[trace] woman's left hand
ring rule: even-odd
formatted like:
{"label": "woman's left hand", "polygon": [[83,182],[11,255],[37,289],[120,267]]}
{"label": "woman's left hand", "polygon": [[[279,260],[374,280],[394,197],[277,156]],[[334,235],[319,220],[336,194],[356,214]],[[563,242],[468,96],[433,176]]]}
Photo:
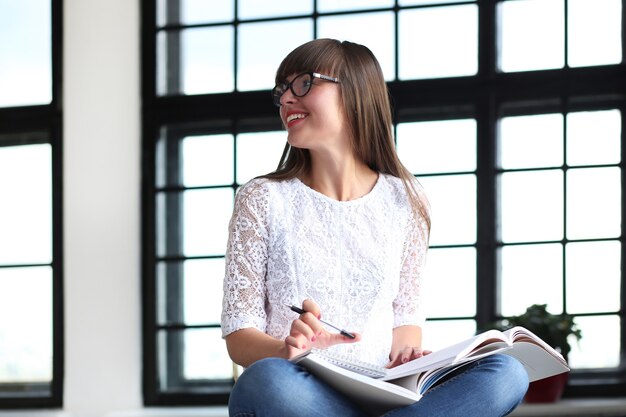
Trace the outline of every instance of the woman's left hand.
{"label": "woman's left hand", "polygon": [[421,357],[433,352],[429,350],[423,350],[419,347],[411,347],[409,346],[394,352],[392,351],[390,355],[390,362],[385,365],[386,368],[392,368],[402,364]]}

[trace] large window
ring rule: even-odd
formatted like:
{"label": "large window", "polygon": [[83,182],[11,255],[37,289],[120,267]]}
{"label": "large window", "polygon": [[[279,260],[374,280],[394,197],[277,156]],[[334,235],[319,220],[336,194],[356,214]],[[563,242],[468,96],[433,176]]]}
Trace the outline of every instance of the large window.
{"label": "large window", "polygon": [[279,61],[295,47],[313,38],[328,37],[351,40],[369,46],[379,59],[393,98],[397,150],[404,163],[423,183],[433,207],[431,246],[426,275],[428,311],[425,346],[436,349],[471,334],[494,319],[522,313],[529,304],[546,303],[550,312],[573,314],[584,336],[569,355],[573,370],[566,396],[619,395],[626,387],[626,337],[623,218],[624,214],[624,124],[626,69],[623,60],[623,4],[622,0],[533,0],[473,1],[411,0],[329,1],[325,0],[267,1],[235,0],[208,3],[200,0],[143,0],[144,200],[144,395],[147,404],[177,404],[224,403],[236,372],[229,359],[219,329],[227,227],[237,186],[276,167],[286,139],[269,93]]}
{"label": "large window", "polygon": [[63,358],[62,309],[61,168],[61,118],[59,88],[60,84],[61,0],[26,0],[0,3],[0,130],[0,408],[39,407],[60,406],[62,402],[62,370]]}

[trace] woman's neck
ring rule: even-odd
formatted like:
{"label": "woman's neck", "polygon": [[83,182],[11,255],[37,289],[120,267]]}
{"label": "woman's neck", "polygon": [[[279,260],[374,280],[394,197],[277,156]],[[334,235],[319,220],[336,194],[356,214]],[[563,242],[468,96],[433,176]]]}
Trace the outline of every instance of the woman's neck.
{"label": "woman's neck", "polygon": [[340,201],[350,201],[361,197],[369,193],[375,185],[378,178],[378,173],[374,171],[361,162],[353,158],[347,158],[343,157],[337,159],[312,157],[311,164],[311,170],[301,181],[311,188],[325,195],[330,198]]}

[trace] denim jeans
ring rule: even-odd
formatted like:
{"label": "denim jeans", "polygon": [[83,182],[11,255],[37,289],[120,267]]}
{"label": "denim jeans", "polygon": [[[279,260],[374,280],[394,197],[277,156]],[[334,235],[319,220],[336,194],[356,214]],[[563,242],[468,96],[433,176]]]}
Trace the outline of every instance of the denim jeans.
{"label": "denim jeans", "polygon": [[[256,362],[241,375],[231,393],[229,404],[229,417],[328,417],[332,416],[351,417],[365,417],[370,415],[356,404],[318,379],[301,366],[280,358],[267,358]],[[522,365],[514,358],[501,354],[495,354],[465,366],[431,389],[416,403],[387,412],[384,417],[496,417],[508,415],[522,400],[528,386],[528,376]]]}

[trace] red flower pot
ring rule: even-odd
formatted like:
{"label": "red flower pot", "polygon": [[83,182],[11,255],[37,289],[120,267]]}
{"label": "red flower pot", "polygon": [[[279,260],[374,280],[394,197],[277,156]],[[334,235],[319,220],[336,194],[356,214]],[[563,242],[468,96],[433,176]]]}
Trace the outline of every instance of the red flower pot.
{"label": "red flower pot", "polygon": [[549,403],[558,401],[561,397],[568,380],[568,372],[556,375],[540,380],[529,383],[529,388],[525,396],[524,401],[527,403]]}

